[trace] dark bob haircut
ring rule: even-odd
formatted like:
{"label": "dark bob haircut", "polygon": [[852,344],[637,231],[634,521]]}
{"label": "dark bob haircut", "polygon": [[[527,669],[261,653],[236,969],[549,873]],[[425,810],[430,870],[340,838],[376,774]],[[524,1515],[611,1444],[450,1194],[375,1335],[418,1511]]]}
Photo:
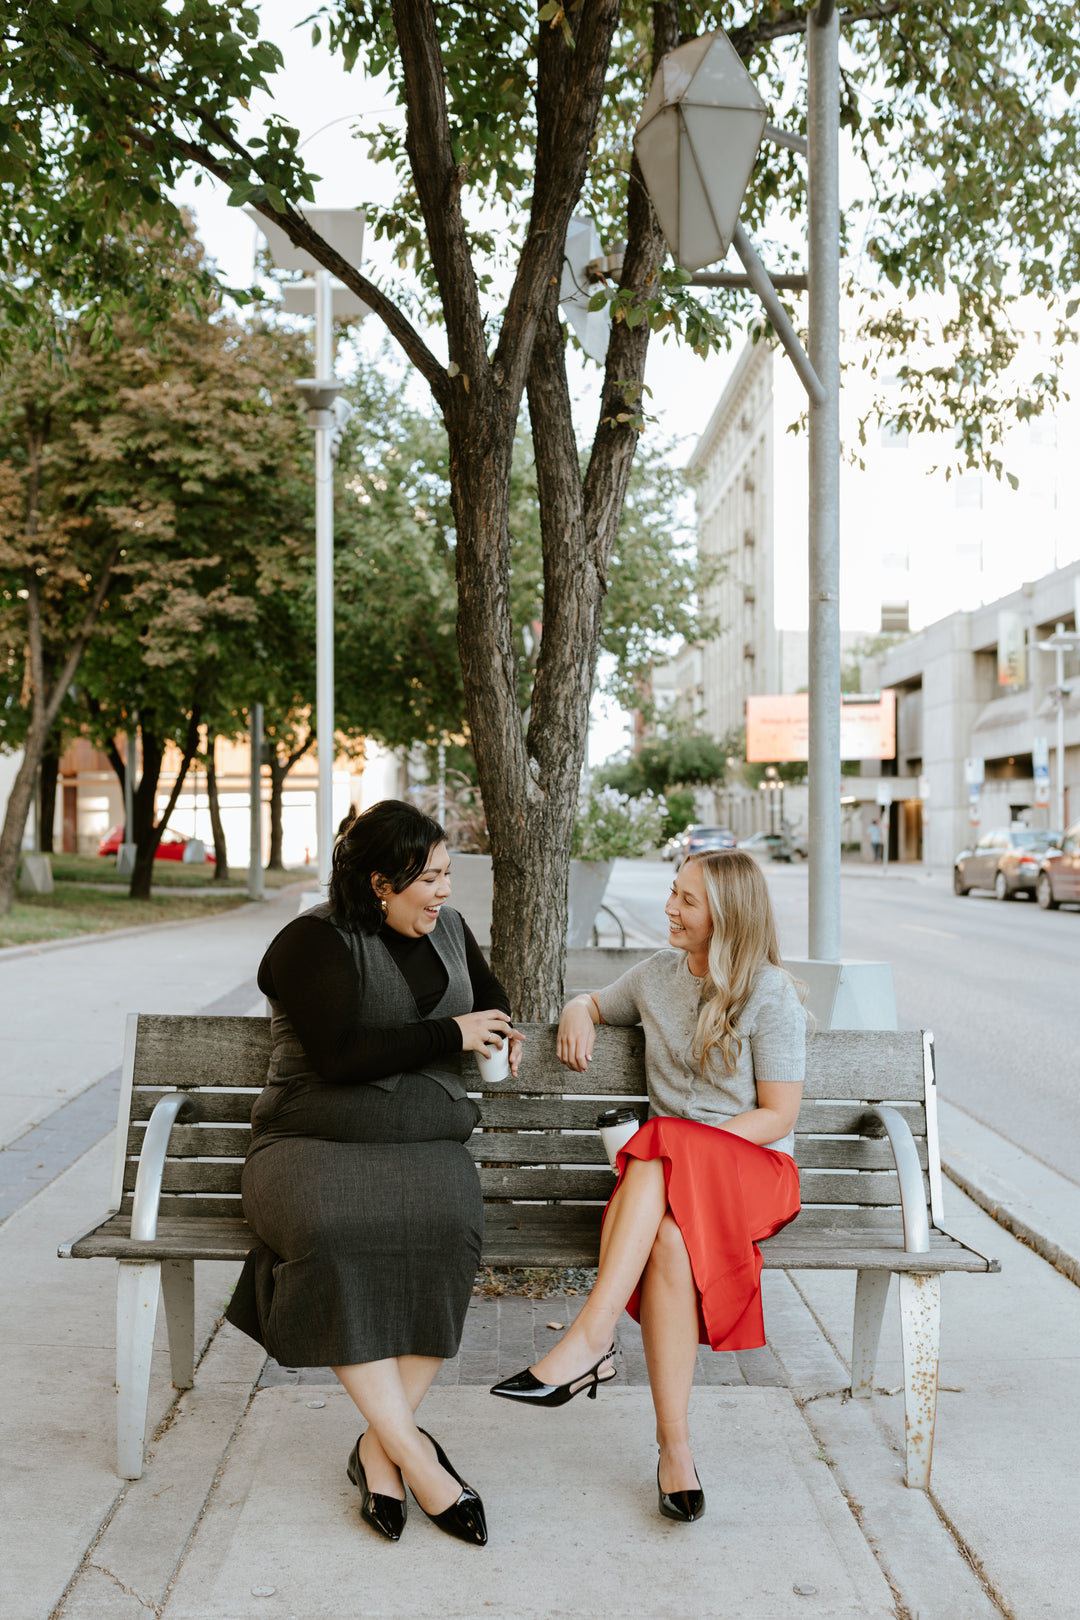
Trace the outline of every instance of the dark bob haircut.
{"label": "dark bob haircut", "polygon": [[384,919],[382,908],[372,886],[372,876],[381,875],[396,893],[401,893],[426,869],[431,848],[446,839],[444,830],[437,822],[407,802],[386,799],[354,818],[334,849],[328,899],[337,920],[351,930],[370,934],[377,932]]}

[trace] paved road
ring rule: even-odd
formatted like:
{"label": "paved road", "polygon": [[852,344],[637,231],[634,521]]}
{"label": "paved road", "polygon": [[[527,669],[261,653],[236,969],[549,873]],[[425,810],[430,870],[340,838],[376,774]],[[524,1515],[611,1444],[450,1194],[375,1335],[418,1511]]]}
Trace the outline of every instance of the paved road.
{"label": "paved road", "polygon": [[[1077,1039],[1076,998],[1080,974],[1080,911],[1041,912],[1032,902],[1001,903],[988,896],[955,897],[944,879],[928,881],[853,872],[843,877],[843,948],[847,957],[893,962],[901,1027],[929,1027],[935,1031],[940,1085],[944,1097],[1080,1185],[1080,1043]],[[618,862],[609,888],[638,927],[663,943],[662,904],[671,880],[671,867],[653,862]],[[806,955],[807,870],[799,866],[766,868],[774,896],[785,954]]]}

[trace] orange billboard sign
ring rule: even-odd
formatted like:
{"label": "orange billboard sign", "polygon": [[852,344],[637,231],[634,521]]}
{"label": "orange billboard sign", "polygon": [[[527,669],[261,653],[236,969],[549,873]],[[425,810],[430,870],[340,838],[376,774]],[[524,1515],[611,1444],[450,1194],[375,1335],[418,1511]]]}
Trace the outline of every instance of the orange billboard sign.
{"label": "orange billboard sign", "polygon": [[[747,761],[753,763],[804,762],[808,760],[809,726],[807,693],[786,695],[760,695],[747,698]],[[840,732],[840,755],[842,759],[891,759],[896,755],[895,691],[886,690],[878,694],[844,694],[841,701]]]}

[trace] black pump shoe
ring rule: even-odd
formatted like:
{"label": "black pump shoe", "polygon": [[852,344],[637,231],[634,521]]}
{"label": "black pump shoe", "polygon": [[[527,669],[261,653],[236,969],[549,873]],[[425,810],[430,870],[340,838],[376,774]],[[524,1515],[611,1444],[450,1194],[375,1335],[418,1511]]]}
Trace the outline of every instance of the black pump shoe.
{"label": "black pump shoe", "polygon": [[659,1486],[659,1461],[657,1467],[657,1483],[660,1515],[681,1522],[693,1522],[703,1517],[705,1512],[705,1498],[699,1482],[697,1488],[667,1493]]}
{"label": "black pump shoe", "polygon": [[432,1442],[440,1466],[462,1486],[461,1494],[455,1503],[438,1514],[430,1514],[417,1499],[422,1512],[438,1527],[448,1534],[472,1545],[485,1545],[488,1538],[483,1503],[478,1493],[461,1478],[436,1440],[425,1429],[420,1431]]}
{"label": "black pump shoe", "polygon": [[407,1519],[408,1505],[406,1500],[371,1492],[359,1453],[359,1437],[347,1464],[348,1478],[361,1491],[361,1517],[387,1539],[397,1542],[400,1538]]}
{"label": "black pump shoe", "polygon": [[542,1382],[528,1369],[490,1388],[490,1394],[539,1406],[555,1407],[563,1405],[583,1390],[587,1390],[590,1399],[595,1399],[599,1386],[615,1377],[614,1364],[608,1377],[600,1377],[600,1369],[610,1362],[614,1363],[615,1349],[614,1341],[609,1349],[592,1368],[578,1378],[561,1385],[549,1385]]}

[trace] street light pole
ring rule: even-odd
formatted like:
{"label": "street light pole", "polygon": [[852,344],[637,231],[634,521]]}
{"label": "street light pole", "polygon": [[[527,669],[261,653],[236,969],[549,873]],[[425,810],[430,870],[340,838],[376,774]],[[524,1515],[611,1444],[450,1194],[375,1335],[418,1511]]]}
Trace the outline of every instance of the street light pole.
{"label": "street light pole", "polygon": [[[341,387],[334,376],[333,323],[335,293],[339,318],[363,319],[368,307],[306,252],[295,247],[282,228],[248,208],[247,212],[264,235],[275,263],[281,269],[305,271],[312,279],[284,287],[282,306],[287,313],[315,316],[315,378],[299,381],[308,409],[308,422],[315,434],[316,532],[316,724],[318,779],[316,822],[319,883],[324,892],[330,876],[334,829],[332,795],[334,754],[333,541],[333,473],[335,428],[346,418],[335,414],[335,402]],[[365,212],[353,209],[305,208],[305,217],[326,241],[355,266],[361,262]]]}
{"label": "street light pole", "polygon": [[[334,829],[332,793],[334,753],[334,629],[332,412],[327,410],[317,412],[318,424],[315,429],[316,531],[316,719],[318,775],[317,814],[317,849],[319,886],[325,891],[330,879]],[[332,293],[330,272],[320,268],[315,273],[316,375],[320,379],[331,379],[334,373],[332,325]]]}
{"label": "street light pole", "polygon": [[832,0],[821,0],[808,25],[808,193],[809,349],[811,365],[824,387],[824,400],[809,397],[809,850],[809,954],[812,959],[839,962],[841,954],[840,895],[841,807],[840,755],[839,484],[839,22]]}
{"label": "street light pole", "polygon": [[1063,621],[1058,621],[1052,636],[1037,644],[1040,650],[1053,652],[1055,656],[1055,685],[1051,692],[1056,704],[1056,745],[1055,819],[1057,828],[1063,831],[1065,827],[1064,720],[1065,700],[1072,690],[1071,683],[1066,683],[1064,677],[1064,656],[1066,652],[1080,647],[1080,631],[1066,632]]}

